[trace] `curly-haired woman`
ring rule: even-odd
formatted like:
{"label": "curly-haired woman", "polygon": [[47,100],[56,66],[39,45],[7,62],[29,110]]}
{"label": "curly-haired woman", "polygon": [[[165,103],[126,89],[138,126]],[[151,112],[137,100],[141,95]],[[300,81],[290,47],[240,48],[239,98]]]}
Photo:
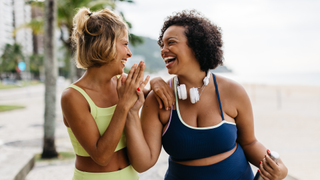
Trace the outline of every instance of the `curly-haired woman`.
{"label": "curly-haired woman", "polygon": [[[132,55],[128,47],[128,29],[126,23],[117,15],[107,9],[92,13],[87,8],[81,8],[74,17],[74,27],[72,39],[76,48],[76,60],[78,67],[86,69],[84,75],[76,82],[68,87],[63,93],[61,99],[61,104],[64,122],[67,128],[76,156],[74,175],[72,180],[105,180],[109,179],[128,180],[135,180],[139,178],[137,173],[131,166],[127,156],[126,137],[124,130],[128,114],[138,111],[144,102],[144,97],[149,91],[144,89],[150,77],[143,80],[143,75],[145,64],[141,62],[137,65],[133,65],[127,76],[122,72],[126,62]],[[156,81],[157,86],[162,86],[162,81]],[[170,98],[163,100],[170,104]]]}
{"label": "curly-haired woman", "polygon": [[137,113],[128,119],[126,127],[128,138],[129,159],[136,170],[142,172],[150,168],[156,163],[160,153],[162,144],[169,156],[169,165],[165,178],[167,180],[205,180],[209,179],[228,180],[253,180],[253,173],[248,162],[260,168],[261,176],[265,179],[283,179],[287,174],[287,169],[281,160],[277,163],[269,158],[270,153],[256,138],[254,134],[254,124],[252,108],[248,95],[242,86],[232,80],[210,73],[209,70],[215,68],[222,63],[223,57],[221,34],[221,29],[193,9],[192,11],[183,11],[167,18],[161,31],[158,42],[161,48],[161,55],[166,64],[169,74],[176,74],[174,78],[167,82],[175,92],[176,100],[175,105],[168,111],[157,108],[157,102],[153,92],[148,96],[141,113],[141,124]]}

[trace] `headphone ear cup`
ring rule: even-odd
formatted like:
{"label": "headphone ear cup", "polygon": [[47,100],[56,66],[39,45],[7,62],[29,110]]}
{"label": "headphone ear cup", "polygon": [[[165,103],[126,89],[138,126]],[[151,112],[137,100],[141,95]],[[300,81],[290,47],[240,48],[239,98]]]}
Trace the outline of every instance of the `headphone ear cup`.
{"label": "headphone ear cup", "polygon": [[197,88],[191,88],[189,92],[190,92],[190,100],[192,104],[193,102],[193,104],[200,100],[199,93]]}
{"label": "headphone ear cup", "polygon": [[206,76],[203,80],[203,82],[205,86],[209,84],[209,78],[207,77]]}
{"label": "headphone ear cup", "polygon": [[181,84],[180,86],[177,86],[178,95],[179,99],[185,100],[186,98],[187,100],[187,93],[185,84]]}

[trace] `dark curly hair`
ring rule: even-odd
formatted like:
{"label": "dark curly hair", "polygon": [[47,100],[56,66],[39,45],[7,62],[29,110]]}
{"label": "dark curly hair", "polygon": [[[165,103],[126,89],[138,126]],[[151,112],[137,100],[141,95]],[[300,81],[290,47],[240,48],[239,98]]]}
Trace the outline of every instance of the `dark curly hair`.
{"label": "dark curly hair", "polygon": [[223,65],[223,54],[222,47],[223,43],[222,40],[221,29],[214,24],[208,19],[195,10],[186,10],[177,13],[172,16],[168,16],[164,23],[159,36],[158,40],[158,44],[161,46],[164,33],[170,26],[174,25],[181,26],[185,28],[185,34],[187,38],[188,46],[195,52],[195,56],[199,63],[202,71],[206,72],[210,69],[214,69],[219,65]]}

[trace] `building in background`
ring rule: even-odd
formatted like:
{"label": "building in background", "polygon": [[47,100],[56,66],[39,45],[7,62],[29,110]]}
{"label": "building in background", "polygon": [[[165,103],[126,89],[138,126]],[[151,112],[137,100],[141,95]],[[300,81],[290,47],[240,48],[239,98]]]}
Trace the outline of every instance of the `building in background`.
{"label": "building in background", "polygon": [[21,44],[23,48],[23,51],[25,55],[29,55],[33,53],[33,43],[32,30],[28,28],[19,28],[22,26],[27,23],[31,21],[31,6],[25,3],[25,0],[12,0],[13,10],[13,22],[14,28],[18,28],[17,32],[16,30],[15,42]]}
{"label": "building in background", "polygon": [[[6,43],[11,44],[15,42],[21,44],[23,47],[23,52],[27,55],[32,54],[33,50],[33,43],[32,30],[27,28],[20,28],[25,24],[31,21],[31,9],[30,5],[26,4],[24,0],[1,0],[0,3],[0,50],[0,54],[2,54],[2,50]],[[19,28],[16,33],[16,37],[13,37],[13,33],[16,28]]]}
{"label": "building in background", "polygon": [[13,15],[13,7],[12,0],[1,0],[0,3],[0,45],[0,56],[3,52],[3,49],[5,44],[12,44],[14,43],[14,39],[12,35],[14,29],[13,20],[14,20]]}
{"label": "building in background", "polygon": [[[37,34],[38,33],[33,33],[33,53],[36,54],[42,54],[44,53],[44,49],[43,45],[44,37],[43,33]],[[37,6],[31,6],[31,17],[33,20],[42,19],[44,17],[44,13],[42,8]]]}

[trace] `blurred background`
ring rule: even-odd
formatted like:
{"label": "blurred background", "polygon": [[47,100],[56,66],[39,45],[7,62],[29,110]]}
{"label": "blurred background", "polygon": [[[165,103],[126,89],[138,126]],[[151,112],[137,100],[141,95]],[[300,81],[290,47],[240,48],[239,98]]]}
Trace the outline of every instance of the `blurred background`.
{"label": "blurred background", "polygon": [[[36,163],[26,178],[30,180],[45,179],[71,179],[74,166],[74,156],[63,121],[59,101],[63,89],[83,75],[84,70],[76,69],[70,41],[70,35],[72,31],[72,19],[77,9],[84,6],[96,11],[105,8],[111,9],[123,17],[130,27],[130,48],[133,54],[126,65],[125,72],[135,63],[143,60],[146,64],[146,73],[152,77],[160,76],[167,80],[172,77],[167,72],[157,44],[157,40],[163,22],[168,15],[187,9],[195,9],[216,24],[222,29],[224,45],[224,64],[211,72],[233,79],[242,84],[248,93],[253,105],[255,120],[255,135],[268,148],[279,152],[289,171],[290,179],[308,180],[320,178],[319,166],[320,152],[320,52],[320,1],[312,0],[241,0],[217,0],[213,1],[203,0],[163,0],[159,1],[137,0],[47,0],[55,3],[54,40],[54,49],[53,66],[45,68],[45,62],[50,60],[45,50],[46,31],[44,27],[48,13],[46,1],[20,0],[0,0],[0,144],[0,151],[8,153],[0,156],[0,163],[12,152],[17,154],[21,151],[36,155]],[[166,167],[167,154],[163,151],[156,166],[146,173],[141,174],[141,179],[163,179]],[[56,101],[51,102],[45,101],[46,86],[46,71],[56,71],[54,85]],[[48,131],[54,140],[52,147],[58,154],[52,159],[43,157],[44,151],[45,137]],[[48,104],[52,105],[51,109],[54,114],[52,126],[45,125],[46,118],[45,109]],[[51,172],[51,177],[46,175]],[[59,176],[63,171],[64,176]]]}

